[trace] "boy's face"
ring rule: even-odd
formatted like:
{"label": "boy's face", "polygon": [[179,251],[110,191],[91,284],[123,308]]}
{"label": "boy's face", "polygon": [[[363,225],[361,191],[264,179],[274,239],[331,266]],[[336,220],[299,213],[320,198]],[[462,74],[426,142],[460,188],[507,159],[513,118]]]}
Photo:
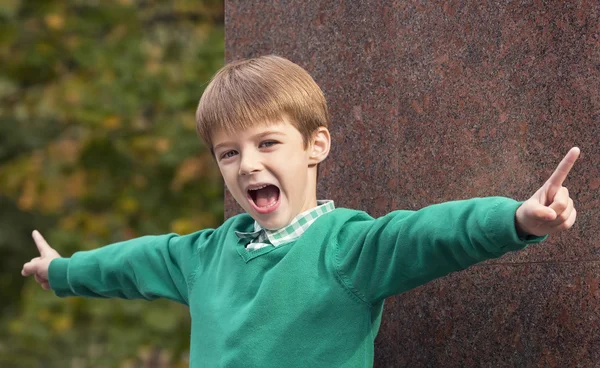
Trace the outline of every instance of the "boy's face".
{"label": "boy's face", "polygon": [[259,124],[245,130],[230,134],[220,131],[215,132],[212,138],[215,157],[227,187],[237,202],[264,228],[272,230],[287,226],[296,215],[316,206],[316,165],[326,157],[329,149],[329,134],[325,128],[321,128],[325,133],[317,133],[315,137],[327,138],[326,147],[317,139],[312,141],[305,150],[301,133],[283,117],[280,122],[272,124]]}

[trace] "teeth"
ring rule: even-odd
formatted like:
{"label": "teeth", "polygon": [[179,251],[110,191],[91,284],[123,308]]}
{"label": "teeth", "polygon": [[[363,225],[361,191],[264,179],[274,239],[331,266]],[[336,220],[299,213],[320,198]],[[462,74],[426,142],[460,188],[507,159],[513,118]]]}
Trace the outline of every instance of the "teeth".
{"label": "teeth", "polygon": [[261,207],[259,208],[263,208],[263,209],[272,207],[278,203],[278,201],[276,201],[268,205]]}
{"label": "teeth", "polygon": [[247,190],[258,190],[266,187],[267,186],[269,185],[265,184],[257,187],[250,188]]}

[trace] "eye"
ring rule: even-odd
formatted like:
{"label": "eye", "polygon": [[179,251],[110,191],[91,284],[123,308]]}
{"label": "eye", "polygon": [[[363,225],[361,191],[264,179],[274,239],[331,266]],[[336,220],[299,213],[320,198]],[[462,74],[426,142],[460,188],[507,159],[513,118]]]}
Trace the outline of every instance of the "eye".
{"label": "eye", "polygon": [[233,150],[229,150],[231,151],[227,151],[220,156],[221,159],[227,159],[232,157],[236,155],[237,153],[237,151]]}
{"label": "eye", "polygon": [[260,143],[259,148],[268,148],[273,146],[279,143],[280,142],[270,140],[268,141],[264,141]]}

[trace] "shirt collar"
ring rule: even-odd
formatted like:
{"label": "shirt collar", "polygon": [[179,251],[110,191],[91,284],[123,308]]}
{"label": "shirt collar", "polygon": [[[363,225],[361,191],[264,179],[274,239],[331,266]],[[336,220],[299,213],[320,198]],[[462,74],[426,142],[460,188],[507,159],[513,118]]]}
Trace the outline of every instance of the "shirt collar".
{"label": "shirt collar", "polygon": [[234,231],[239,238],[252,239],[252,242],[263,243],[268,242],[276,247],[283,244],[293,241],[300,237],[316,219],[323,215],[336,209],[332,200],[318,200],[317,206],[298,215],[292,220],[290,224],[282,228],[274,230],[263,229],[255,220],[253,232],[242,232]]}

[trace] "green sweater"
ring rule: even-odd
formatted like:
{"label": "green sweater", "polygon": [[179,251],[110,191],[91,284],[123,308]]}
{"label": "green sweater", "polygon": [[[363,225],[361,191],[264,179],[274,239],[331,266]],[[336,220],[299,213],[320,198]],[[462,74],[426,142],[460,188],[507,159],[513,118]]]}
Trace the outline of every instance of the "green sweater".
{"label": "green sweater", "polygon": [[519,203],[509,199],[495,197],[452,202],[431,206],[418,211],[396,211],[377,219],[357,210],[337,209],[322,216],[296,241],[277,247],[268,247],[249,252],[245,248],[246,240],[238,239],[234,231],[252,231],[254,221],[247,213],[232,217],[217,229],[208,229],[184,236],[175,235],[147,236],[54,260],[49,269],[50,284],[58,296],[112,297],[153,299],[163,297],[189,305],[192,320],[191,345],[191,367],[373,367],[374,339],[379,329],[384,298],[404,292],[449,273],[542,240],[536,237],[523,242],[515,233],[514,216]]}

